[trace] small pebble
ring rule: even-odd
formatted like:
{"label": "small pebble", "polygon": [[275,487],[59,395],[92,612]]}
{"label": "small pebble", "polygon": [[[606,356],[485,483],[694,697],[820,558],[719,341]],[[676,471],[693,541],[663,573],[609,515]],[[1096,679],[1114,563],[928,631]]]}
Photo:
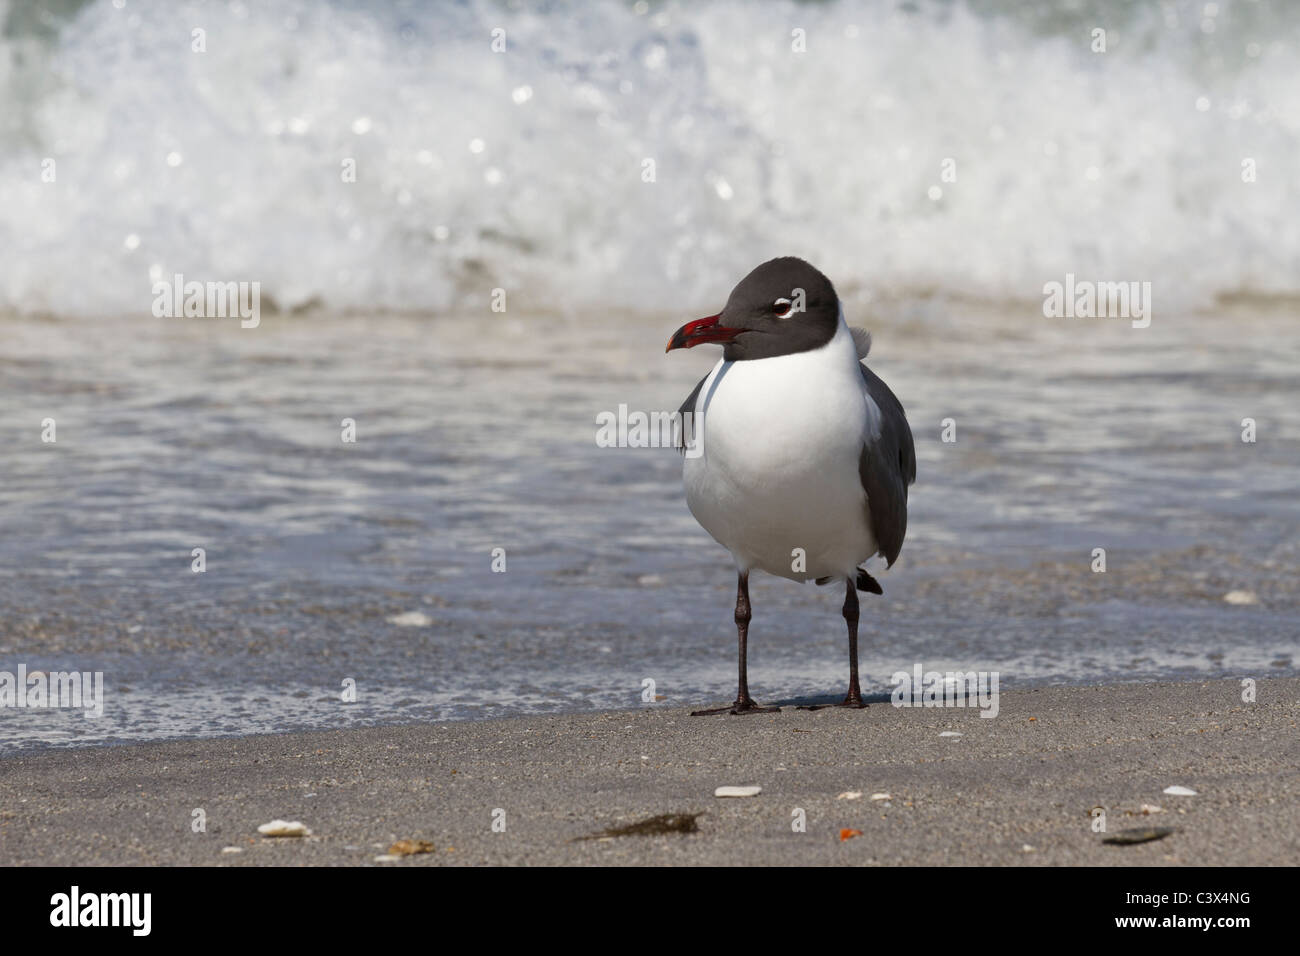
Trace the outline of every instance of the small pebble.
{"label": "small pebble", "polygon": [[939,734],[940,737],[960,737],[964,735],[960,732],[950,731],[944,731]]}
{"label": "small pebble", "polygon": [[224,854],[233,854],[242,853],[243,849],[241,847],[231,846],[227,846],[222,848],[221,852]]}
{"label": "small pebble", "polygon": [[870,799],[874,801],[880,801],[882,800],[887,801],[892,799],[891,795],[887,793],[875,793],[871,795]]}
{"label": "small pebble", "polygon": [[1258,597],[1255,592],[1247,590],[1234,590],[1227,593],[1223,596],[1223,600],[1229,604],[1238,605],[1253,605],[1258,603]]}

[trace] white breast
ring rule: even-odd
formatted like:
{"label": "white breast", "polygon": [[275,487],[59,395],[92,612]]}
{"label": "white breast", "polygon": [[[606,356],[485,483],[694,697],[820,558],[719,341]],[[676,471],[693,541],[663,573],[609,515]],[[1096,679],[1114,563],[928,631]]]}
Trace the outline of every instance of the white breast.
{"label": "white breast", "polygon": [[716,540],[731,551],[740,570],[757,569],[798,581],[829,575],[846,577],[877,551],[858,469],[863,440],[878,434],[880,414],[863,385],[854,341],[842,318],[834,339],[817,350],[765,359],[718,363],[701,388],[695,411],[702,454],[685,459],[684,478],[688,504],[694,516]]}

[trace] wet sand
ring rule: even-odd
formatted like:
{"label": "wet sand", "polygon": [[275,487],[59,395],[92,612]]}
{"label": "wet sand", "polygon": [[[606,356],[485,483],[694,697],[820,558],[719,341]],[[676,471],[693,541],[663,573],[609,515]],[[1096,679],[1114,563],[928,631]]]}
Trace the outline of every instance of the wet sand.
{"label": "wet sand", "polygon": [[[398,839],[430,841],[435,851],[379,865],[708,864],[1278,865],[1300,860],[1300,679],[1260,680],[1255,703],[1244,703],[1239,680],[1049,688],[1002,693],[998,717],[982,719],[976,709],[899,709],[878,701],[864,711],[786,709],[775,715],[698,718],[673,708],[85,748],[0,758],[0,865],[366,865]],[[657,814],[699,814],[696,832],[577,840]],[[1105,845],[1100,840],[1126,828],[1175,828],[1171,836],[1139,845]],[[257,826],[276,818],[304,821],[314,832],[306,839],[259,837]],[[719,800],[715,787],[759,784],[758,797]],[[1105,809],[1107,833],[1093,832],[1092,813]],[[192,832],[196,808],[206,815],[206,832]],[[806,815],[806,833],[791,829],[798,809]],[[1175,784],[1197,791],[1195,796],[1166,795]],[[842,829],[860,829],[862,836],[841,841]],[[1143,815],[1143,803],[1163,809]]]}

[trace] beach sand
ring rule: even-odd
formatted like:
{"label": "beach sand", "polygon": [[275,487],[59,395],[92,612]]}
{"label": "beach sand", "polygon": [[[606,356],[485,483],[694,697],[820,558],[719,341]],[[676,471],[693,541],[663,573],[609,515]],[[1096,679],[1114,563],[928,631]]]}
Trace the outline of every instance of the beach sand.
{"label": "beach sand", "polygon": [[[1260,680],[1255,703],[1244,703],[1239,680],[1046,688],[1003,693],[997,718],[980,718],[978,709],[900,709],[878,701],[865,711],[785,709],[776,715],[694,718],[678,707],[217,739],[64,750],[0,758],[0,865],[369,865],[396,840],[429,840],[436,849],[383,865],[548,864],[848,864],[1141,865],[1294,864],[1300,856],[1300,679]],[[697,815],[698,832],[583,840],[577,838],[667,813]],[[1139,845],[1103,845],[1102,838],[1123,829],[1175,827],[1168,837]],[[303,821],[313,832],[306,838],[260,838],[256,827],[277,818]],[[720,800],[713,791],[724,785],[761,785],[759,796]],[[1092,813],[1104,807],[1107,833],[1094,832]],[[806,833],[791,829],[798,808],[806,815]],[[206,832],[192,832],[196,808],[206,817]],[[1196,796],[1167,795],[1170,785],[1192,788]],[[842,829],[861,830],[859,837],[841,841]],[[1143,803],[1163,810],[1143,815]]]}

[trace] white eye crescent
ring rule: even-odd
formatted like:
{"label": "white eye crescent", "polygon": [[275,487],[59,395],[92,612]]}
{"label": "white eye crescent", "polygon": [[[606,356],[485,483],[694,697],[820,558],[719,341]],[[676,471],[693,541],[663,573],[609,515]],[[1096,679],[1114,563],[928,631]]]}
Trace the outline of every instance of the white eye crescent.
{"label": "white eye crescent", "polygon": [[786,318],[790,316],[792,308],[792,304],[791,300],[784,298],[778,298],[773,304],[773,311],[778,318]]}

